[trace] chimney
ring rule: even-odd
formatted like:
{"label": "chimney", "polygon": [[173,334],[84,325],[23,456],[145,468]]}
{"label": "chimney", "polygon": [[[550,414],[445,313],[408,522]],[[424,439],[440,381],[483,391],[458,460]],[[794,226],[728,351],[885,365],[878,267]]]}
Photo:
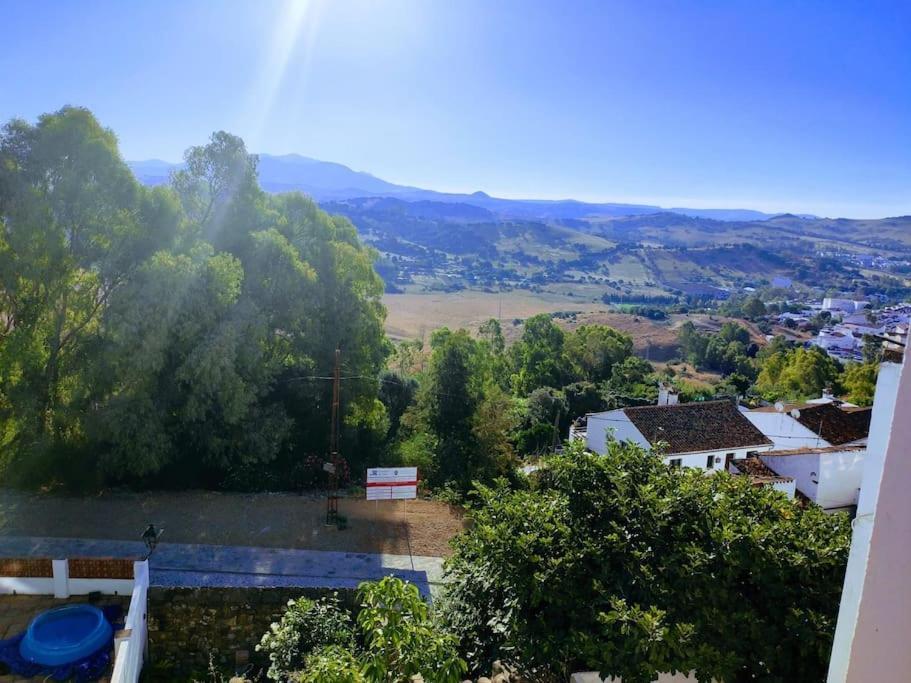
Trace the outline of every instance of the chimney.
{"label": "chimney", "polygon": [[672,386],[667,385],[663,382],[659,383],[658,399],[657,406],[663,406],[676,405],[678,402],[678,391]]}
{"label": "chimney", "polygon": [[835,396],[833,392],[831,387],[825,387],[822,392],[821,398],[831,402],[835,401]]}

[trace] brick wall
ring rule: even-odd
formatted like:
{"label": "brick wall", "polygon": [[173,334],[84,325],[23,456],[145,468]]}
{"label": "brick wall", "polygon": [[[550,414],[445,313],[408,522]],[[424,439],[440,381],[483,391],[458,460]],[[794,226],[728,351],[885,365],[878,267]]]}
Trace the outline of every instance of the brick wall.
{"label": "brick wall", "polygon": [[[288,601],[304,596],[314,599],[333,594],[329,589],[273,588],[153,588],[149,592],[149,660],[144,671],[152,681],[167,681],[196,679],[203,680],[211,662],[220,673],[227,674],[248,669],[250,678],[257,680],[255,674],[268,668],[267,662],[254,648],[271,624],[280,619]],[[355,591],[338,591],[339,598],[346,607],[356,607]]]}
{"label": "brick wall", "polygon": [[24,558],[20,559],[12,558],[0,558],[0,576],[22,578],[22,577],[43,578],[49,578],[53,576],[52,561],[49,559],[40,559]]}

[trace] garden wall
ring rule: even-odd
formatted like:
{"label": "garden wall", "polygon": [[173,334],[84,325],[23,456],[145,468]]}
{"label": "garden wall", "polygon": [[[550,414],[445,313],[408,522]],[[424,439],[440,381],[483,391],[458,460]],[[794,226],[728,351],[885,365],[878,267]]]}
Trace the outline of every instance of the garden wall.
{"label": "garden wall", "polygon": [[[306,588],[151,588],[148,595],[149,615],[149,659],[144,672],[152,681],[205,680],[210,664],[223,675],[247,671],[250,678],[257,680],[256,674],[268,668],[268,661],[254,649],[272,622],[279,621],[288,601],[303,596],[315,599],[333,594],[334,590]],[[356,603],[355,591],[339,590],[338,596],[344,606],[354,610]]]}

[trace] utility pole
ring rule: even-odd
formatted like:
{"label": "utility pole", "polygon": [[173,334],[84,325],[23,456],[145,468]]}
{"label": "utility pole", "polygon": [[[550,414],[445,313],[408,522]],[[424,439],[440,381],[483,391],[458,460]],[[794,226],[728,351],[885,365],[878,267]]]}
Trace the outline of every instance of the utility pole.
{"label": "utility pole", "polygon": [[330,446],[330,460],[329,475],[327,487],[327,504],[326,525],[336,524],[338,517],[338,472],[339,427],[340,385],[340,351],[338,347],[335,352],[335,359],[333,377],[333,395],[331,407]]}

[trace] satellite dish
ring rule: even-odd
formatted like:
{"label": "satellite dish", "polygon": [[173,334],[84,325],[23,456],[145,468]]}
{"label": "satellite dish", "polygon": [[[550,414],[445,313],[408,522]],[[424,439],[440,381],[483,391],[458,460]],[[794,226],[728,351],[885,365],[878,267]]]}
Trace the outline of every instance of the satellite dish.
{"label": "satellite dish", "polygon": [[801,414],[800,410],[795,408],[790,413],[791,416],[795,419],[799,419],[801,415]]}
{"label": "satellite dish", "polygon": [[774,405],[776,411],[780,413],[784,412],[784,405],[781,401],[777,401]]}

